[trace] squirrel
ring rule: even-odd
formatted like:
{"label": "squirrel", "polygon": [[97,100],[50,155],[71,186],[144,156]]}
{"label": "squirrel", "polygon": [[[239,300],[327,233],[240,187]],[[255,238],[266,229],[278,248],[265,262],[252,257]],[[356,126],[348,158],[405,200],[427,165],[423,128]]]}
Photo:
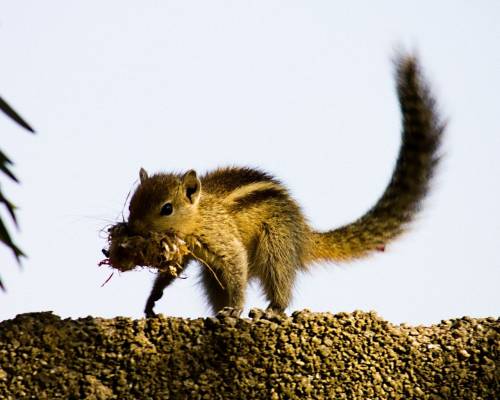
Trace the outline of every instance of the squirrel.
{"label": "squirrel", "polygon": [[[434,99],[422,75],[416,57],[411,55],[399,55],[395,60],[395,75],[397,83],[397,93],[402,114],[402,143],[391,179],[382,195],[371,209],[352,223],[324,232],[319,232],[310,227],[298,204],[290,195],[286,187],[274,177],[257,169],[232,167],[220,168],[199,177],[193,169],[183,174],[161,173],[150,176],[141,167],[139,184],[130,200],[128,229],[133,234],[173,231],[182,238],[195,237],[204,249],[206,257],[202,261],[211,267],[202,269],[202,282],[210,305],[214,312],[222,312],[232,316],[239,316],[243,308],[247,283],[252,277],[260,280],[269,304],[269,312],[283,313],[289,304],[297,272],[305,269],[312,263],[323,261],[349,261],[385,249],[385,245],[400,235],[417,214],[429,189],[430,182],[440,158],[438,153],[445,126],[437,113]],[[154,306],[174,277],[165,272],[159,272],[144,310],[147,317],[154,316]],[[183,265],[191,261],[188,256]]]}

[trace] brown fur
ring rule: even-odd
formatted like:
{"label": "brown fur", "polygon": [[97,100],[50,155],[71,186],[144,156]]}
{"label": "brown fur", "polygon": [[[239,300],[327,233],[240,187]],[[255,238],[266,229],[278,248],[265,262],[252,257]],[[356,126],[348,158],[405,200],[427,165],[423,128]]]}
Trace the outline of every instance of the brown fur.
{"label": "brown fur", "polygon": [[[437,153],[444,126],[434,110],[434,101],[420,75],[415,57],[399,57],[396,70],[397,88],[403,119],[402,145],[391,180],[383,195],[372,208],[359,219],[345,226],[323,233],[314,231],[307,223],[298,205],[279,181],[264,172],[247,168],[228,168],[218,169],[199,178],[193,170],[183,175],[173,174],[157,174],[150,177],[141,169],[141,183],[130,201],[129,229],[135,233],[172,230],[188,241],[201,244],[197,256],[212,268],[223,288],[208,269],[203,270],[202,279],[207,297],[215,312],[229,305],[237,316],[243,308],[245,289],[250,278],[257,278],[261,282],[272,310],[282,313],[290,302],[296,273],[310,263],[322,260],[341,261],[362,257],[382,247],[402,233],[417,213],[426,194],[438,159]],[[153,315],[154,302],[161,297],[163,289],[173,280],[159,274],[145,309],[147,315]],[[160,211],[165,202],[170,202],[174,210],[171,215],[160,215]]]}

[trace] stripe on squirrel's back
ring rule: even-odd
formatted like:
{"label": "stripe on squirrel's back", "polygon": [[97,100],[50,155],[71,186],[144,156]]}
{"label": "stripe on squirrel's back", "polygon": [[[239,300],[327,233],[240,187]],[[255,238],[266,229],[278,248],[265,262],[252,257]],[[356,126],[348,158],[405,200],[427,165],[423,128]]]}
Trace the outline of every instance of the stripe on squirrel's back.
{"label": "stripe on squirrel's back", "polygon": [[246,168],[229,167],[225,168],[220,168],[208,173],[201,178],[202,186],[202,190],[213,193],[229,193],[243,186],[261,182],[271,182],[279,185],[279,181],[269,174],[256,169]]}
{"label": "stripe on squirrel's back", "polygon": [[240,197],[235,198],[232,202],[231,207],[234,210],[238,210],[248,208],[254,205],[274,199],[281,200],[285,200],[288,198],[288,194],[282,188],[276,187],[270,187],[263,189],[259,190],[255,190],[247,193]]}

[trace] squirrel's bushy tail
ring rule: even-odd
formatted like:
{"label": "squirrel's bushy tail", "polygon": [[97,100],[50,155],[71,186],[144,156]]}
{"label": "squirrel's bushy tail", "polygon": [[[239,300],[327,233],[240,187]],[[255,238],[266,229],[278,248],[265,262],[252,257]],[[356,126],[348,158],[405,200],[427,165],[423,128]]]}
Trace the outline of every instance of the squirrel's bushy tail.
{"label": "squirrel's bushy tail", "polygon": [[428,190],[430,182],[439,160],[438,151],[445,124],[437,114],[434,99],[421,75],[418,63],[414,56],[405,56],[399,55],[396,60],[397,91],[402,115],[402,143],[396,165],[391,180],[382,196],[367,213],[354,222],[327,232],[313,232],[311,238],[310,261],[330,260],[340,261],[359,258],[375,250],[382,250],[387,243],[401,234],[417,213]]}

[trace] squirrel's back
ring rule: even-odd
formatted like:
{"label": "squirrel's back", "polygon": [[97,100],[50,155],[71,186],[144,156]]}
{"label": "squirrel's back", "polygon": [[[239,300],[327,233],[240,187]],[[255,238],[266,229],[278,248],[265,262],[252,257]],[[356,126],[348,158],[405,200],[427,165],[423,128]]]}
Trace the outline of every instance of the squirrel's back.
{"label": "squirrel's back", "polygon": [[240,237],[248,252],[249,260],[251,265],[263,237],[271,231],[279,231],[282,238],[297,249],[299,267],[306,260],[302,256],[305,246],[310,235],[310,231],[299,205],[290,195],[287,189],[281,182],[271,175],[260,170],[246,167],[228,167],[217,169],[208,173],[200,178],[205,196],[216,199],[215,201],[223,204],[225,210],[236,223]]}

